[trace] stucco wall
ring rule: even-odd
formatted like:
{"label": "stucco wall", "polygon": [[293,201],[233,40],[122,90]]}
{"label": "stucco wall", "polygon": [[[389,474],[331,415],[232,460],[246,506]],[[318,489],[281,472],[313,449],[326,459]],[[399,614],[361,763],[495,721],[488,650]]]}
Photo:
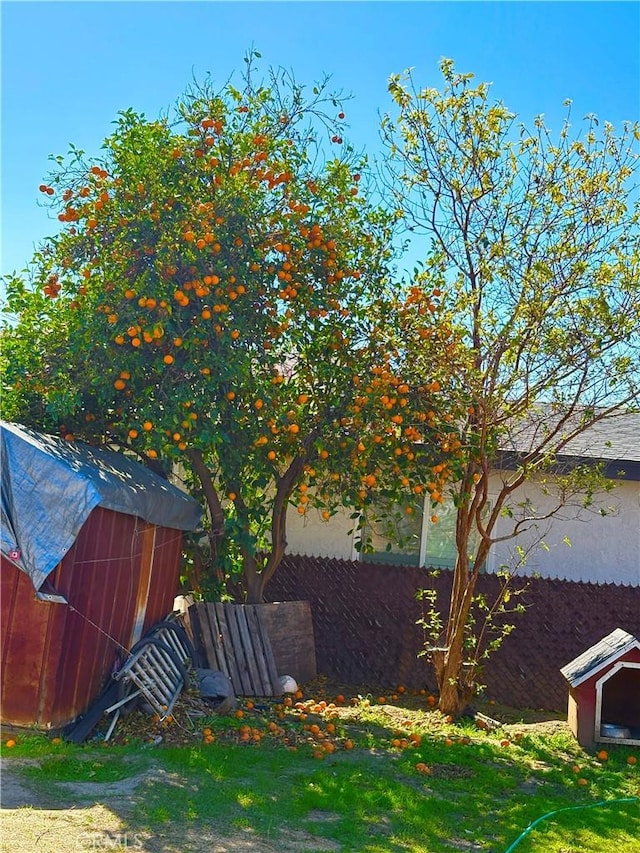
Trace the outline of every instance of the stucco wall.
{"label": "stucco wall", "polygon": [[[573,508],[565,508],[550,522],[545,522],[536,533],[525,534],[517,541],[525,548],[543,532],[545,547],[537,547],[528,555],[526,567],[522,571],[526,574],[538,574],[542,577],[596,583],[619,583],[640,587],[640,484],[636,481],[619,481],[614,491],[597,499],[590,511],[581,511],[578,519]],[[325,522],[317,511],[311,510],[303,518],[291,511],[288,520],[288,553],[350,560],[356,557],[353,534],[354,522],[345,511]],[[513,542],[496,544],[492,551],[487,569],[494,571],[502,564],[514,565]],[[515,494],[514,502],[522,502],[527,496],[535,507],[548,508],[552,502],[535,484],[528,484]],[[496,534],[505,534],[511,529],[507,518],[499,520]],[[603,517],[598,511],[600,507],[613,507],[615,511]],[[497,492],[499,483],[495,478],[492,491]],[[564,544],[565,537],[572,545]]]}

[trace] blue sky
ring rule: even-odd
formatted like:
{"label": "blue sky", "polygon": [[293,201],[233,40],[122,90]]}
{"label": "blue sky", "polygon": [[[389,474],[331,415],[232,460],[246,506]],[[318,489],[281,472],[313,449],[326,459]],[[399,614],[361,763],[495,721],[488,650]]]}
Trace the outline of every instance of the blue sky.
{"label": "blue sky", "polygon": [[420,85],[439,85],[438,61],[444,56],[453,58],[459,71],[475,73],[477,79],[493,83],[492,93],[525,121],[542,112],[552,128],[559,128],[565,98],[573,99],[575,120],[590,111],[615,124],[640,117],[640,4],[636,2],[440,2],[295,2],[216,2],[212,0],[197,2],[36,2],[5,0],[0,5],[2,33],[2,274],[24,267],[37,243],[58,225],[39,205],[38,186],[48,171],[48,154],[65,154],[70,142],[96,156],[119,110],[131,107],[152,117],[169,108],[192,78],[202,79],[208,71],[221,84],[243,64],[243,57],[252,45],[263,54],[263,64],[290,68],[299,82],[311,84],[326,73],[332,76],[332,86],[354,95],[347,108],[348,140],[374,154],[378,149],[378,115],[391,107],[386,88],[388,76],[411,66]]}

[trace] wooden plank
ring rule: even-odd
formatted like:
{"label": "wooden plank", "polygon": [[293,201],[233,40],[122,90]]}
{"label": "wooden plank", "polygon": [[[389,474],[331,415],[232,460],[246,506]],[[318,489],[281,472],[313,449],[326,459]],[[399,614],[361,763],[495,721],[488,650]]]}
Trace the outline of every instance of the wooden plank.
{"label": "wooden plank", "polygon": [[248,623],[246,609],[244,605],[240,605],[233,608],[233,613],[235,617],[242,648],[242,655],[245,666],[245,672],[248,684],[250,684],[252,695],[261,696],[267,695],[264,692],[265,686],[262,680],[258,664],[256,658],[254,642]]}
{"label": "wooden plank", "polygon": [[279,675],[291,675],[300,685],[312,680],[317,676],[315,643],[313,623],[309,601],[287,601],[256,605],[256,609],[261,613],[276,664]]}
{"label": "wooden plank", "polygon": [[255,639],[256,653],[265,687],[269,691],[263,695],[271,696],[280,695],[279,674],[277,669],[268,631],[262,613],[262,607],[250,605],[246,607],[250,613],[249,619]]}
{"label": "wooden plank", "polygon": [[242,685],[243,695],[253,695],[254,689],[249,671],[250,667],[251,651],[246,649],[243,643],[240,628],[240,623],[242,619],[242,606],[227,605],[226,609],[227,621],[232,641],[232,647],[234,651],[239,673],[240,679]]}
{"label": "wooden plank", "polygon": [[259,692],[255,695],[264,696],[269,696],[273,695],[273,686],[267,669],[262,640],[261,629],[256,617],[253,605],[245,605],[244,609],[244,613],[253,648],[253,656],[256,673],[257,689]]}
{"label": "wooden plank", "polygon": [[224,646],[224,641],[221,628],[214,605],[210,603],[205,605],[204,604],[206,617],[212,639],[212,650],[213,654],[209,662],[209,668],[223,673],[233,681],[232,676],[232,668],[229,664]]}
{"label": "wooden plank", "polygon": [[230,679],[237,695],[250,695],[251,690],[244,677],[244,666],[242,660],[238,658],[238,651],[241,650],[238,633],[231,610],[227,611],[227,606],[219,602],[215,602],[210,605],[214,612],[218,623]]}
{"label": "wooden plank", "polygon": [[201,664],[205,667],[211,667],[210,662],[214,656],[212,645],[211,635],[206,616],[206,611],[203,605],[199,603],[190,606],[187,611],[191,634],[192,641],[200,657],[205,657]]}

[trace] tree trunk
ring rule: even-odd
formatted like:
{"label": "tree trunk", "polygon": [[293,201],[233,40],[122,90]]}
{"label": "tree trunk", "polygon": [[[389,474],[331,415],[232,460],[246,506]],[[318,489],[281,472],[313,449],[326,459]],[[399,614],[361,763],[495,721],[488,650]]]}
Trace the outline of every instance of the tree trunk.
{"label": "tree trunk", "polygon": [[439,696],[438,708],[443,714],[458,717],[463,713],[474,693],[475,683],[467,681],[464,675],[464,663],[462,651],[457,648],[444,653],[439,662],[433,661],[438,686]]}
{"label": "tree trunk", "polygon": [[265,581],[264,572],[258,571],[258,562],[255,555],[243,551],[243,571],[245,586],[245,603],[250,604],[258,604],[263,603]]}
{"label": "tree trunk", "polygon": [[475,690],[474,671],[465,668],[465,637],[478,575],[477,567],[470,568],[467,555],[472,516],[471,512],[461,507],[458,511],[456,523],[456,537],[457,553],[448,616],[446,622],[445,647],[432,657],[439,691],[438,709],[444,714],[456,717],[463,712]]}

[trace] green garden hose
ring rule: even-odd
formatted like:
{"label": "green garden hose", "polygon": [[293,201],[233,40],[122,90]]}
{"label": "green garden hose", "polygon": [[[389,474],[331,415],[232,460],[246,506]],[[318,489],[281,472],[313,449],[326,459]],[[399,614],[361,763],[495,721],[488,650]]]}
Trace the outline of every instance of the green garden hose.
{"label": "green garden hose", "polygon": [[598,807],[608,805],[613,803],[630,802],[639,801],[640,797],[627,797],[624,798],[605,800],[594,803],[563,808],[549,812],[538,818],[531,823],[529,825],[507,849],[504,853],[511,853],[525,836],[540,823],[552,816],[566,811]]}

